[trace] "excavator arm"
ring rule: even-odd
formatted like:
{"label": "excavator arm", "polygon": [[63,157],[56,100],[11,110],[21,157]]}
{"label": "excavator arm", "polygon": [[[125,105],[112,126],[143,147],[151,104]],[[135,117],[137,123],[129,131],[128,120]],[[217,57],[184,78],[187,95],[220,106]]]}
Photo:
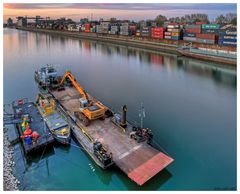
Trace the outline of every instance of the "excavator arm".
{"label": "excavator arm", "polygon": [[69,71],[67,71],[64,75],[60,83],[61,86],[68,77],[74,86],[82,96],[82,98],[86,99],[87,101],[89,100],[88,97],[87,93],[85,91],[77,82],[75,78],[71,72]]}

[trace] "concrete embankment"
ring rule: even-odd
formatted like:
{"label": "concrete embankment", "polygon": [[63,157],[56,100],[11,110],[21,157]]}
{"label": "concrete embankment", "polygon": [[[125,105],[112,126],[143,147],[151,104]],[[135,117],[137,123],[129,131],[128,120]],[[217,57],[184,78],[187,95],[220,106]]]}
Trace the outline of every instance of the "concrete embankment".
{"label": "concrete embankment", "polygon": [[[40,29],[36,28],[18,28],[21,30],[25,30],[35,32],[52,34],[62,36],[72,37],[80,39],[84,39],[96,41],[121,45],[132,47],[136,47],[150,50],[155,51],[159,51],[178,55],[179,56],[185,56],[198,59],[199,60],[203,60],[211,62],[221,63],[227,65],[231,65],[236,66],[236,60],[230,59],[223,57],[219,57],[209,55],[211,54],[201,55],[197,55],[193,53],[189,53],[185,54],[178,49],[186,43],[186,42],[182,40],[178,41],[168,40],[162,39],[164,40],[156,40],[154,41],[150,39],[141,37],[122,36],[118,35],[102,34],[91,33],[79,32],[64,31],[58,30]],[[221,50],[229,52],[236,52],[236,48],[232,47],[221,47],[217,45],[211,45],[199,43],[192,43],[192,46],[198,48],[203,48],[217,50]]]}
{"label": "concrete embankment", "polygon": [[162,51],[174,54],[179,54],[177,50],[179,46],[178,44],[168,44],[160,42],[155,42],[142,39],[133,38],[133,37],[124,36],[108,35],[92,33],[76,32],[65,31],[51,30],[44,29],[28,28],[18,28],[21,30],[25,30],[29,31],[47,33],[57,35],[72,37],[82,39],[95,40],[93,41],[105,42],[122,45],[141,48],[146,49],[157,51]]}
{"label": "concrete embankment", "polygon": [[8,139],[7,131],[8,129],[4,127],[3,147],[3,189],[6,191],[11,191],[18,190],[18,186],[20,183],[18,179],[14,176],[14,172],[15,163],[13,159],[14,149],[11,145]]}

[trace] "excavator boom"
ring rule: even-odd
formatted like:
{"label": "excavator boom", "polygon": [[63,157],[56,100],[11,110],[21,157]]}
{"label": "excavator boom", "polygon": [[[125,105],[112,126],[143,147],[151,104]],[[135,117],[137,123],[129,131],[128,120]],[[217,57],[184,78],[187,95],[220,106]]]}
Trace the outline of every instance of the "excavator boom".
{"label": "excavator boom", "polygon": [[77,117],[83,120],[86,124],[90,122],[88,121],[94,120],[100,118],[105,118],[105,115],[106,107],[98,101],[96,101],[91,98],[91,100],[89,99],[87,94],[83,88],[78,84],[75,78],[70,71],[67,71],[62,78],[60,85],[63,85],[64,81],[68,78],[72,83],[77,90],[81,95],[81,98],[79,99],[81,108],[80,110],[81,114],[77,113],[76,114]]}
{"label": "excavator boom", "polygon": [[88,96],[84,89],[78,84],[75,78],[71,72],[69,71],[67,71],[63,77],[60,83],[61,86],[68,77],[74,86],[82,96],[82,98],[86,99],[87,100],[88,100]]}

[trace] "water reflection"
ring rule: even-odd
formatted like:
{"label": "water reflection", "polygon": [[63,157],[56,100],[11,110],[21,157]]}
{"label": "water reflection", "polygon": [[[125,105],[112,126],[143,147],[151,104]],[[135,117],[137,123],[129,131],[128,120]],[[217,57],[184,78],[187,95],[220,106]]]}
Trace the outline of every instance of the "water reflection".
{"label": "water reflection", "polygon": [[[8,103],[19,98],[24,97],[35,100],[37,93],[37,87],[33,80],[33,74],[35,70],[44,64],[56,64],[60,73],[64,73],[67,69],[71,69],[79,83],[90,93],[109,106],[117,110],[124,104],[128,105],[128,118],[139,121],[138,110],[141,101],[146,108],[146,117],[143,124],[152,129],[156,143],[168,151],[176,161],[141,188],[128,179],[126,175],[116,168],[105,171],[98,168],[87,154],[80,149],[73,146],[66,148],[54,145],[54,154],[37,162],[39,158],[33,158],[26,165],[30,167],[25,171],[25,166],[21,160],[23,158],[18,157],[17,169],[26,190],[36,189],[49,190],[91,190],[94,185],[94,190],[168,190],[187,189],[206,190],[220,184],[233,185],[236,181],[236,68],[225,67],[215,64],[204,62],[162,52],[156,52],[124,46],[57,36],[13,30],[4,30],[4,102]],[[210,181],[198,181],[207,176]],[[39,163],[41,164],[39,168],[35,168]]]}
{"label": "water reflection", "polygon": [[[51,35],[45,35],[38,33],[34,33],[36,37],[35,39],[36,41],[35,45],[39,48],[41,44],[40,44],[45,38],[46,44],[50,50],[50,44],[58,44],[60,41],[61,49],[65,50],[67,45],[71,44],[72,45],[78,42],[78,47],[75,48],[81,50],[86,54],[90,55],[94,51],[101,52],[101,54],[109,56],[117,55],[118,56],[127,57],[128,59],[133,58],[141,63],[146,64],[150,67],[154,68],[154,70],[160,70],[162,66],[166,68],[170,71],[175,71],[182,70],[187,73],[193,74],[198,76],[202,76],[215,79],[216,83],[228,84],[230,83],[234,88],[236,85],[236,77],[235,68],[227,67],[231,69],[230,72],[224,72],[219,65],[215,64],[213,65],[209,63],[183,57],[178,58],[176,55],[171,55],[159,52],[148,51],[141,49],[133,48],[111,44],[106,44],[99,42],[89,41],[85,40],[83,41],[81,40],[75,41],[71,38],[67,38],[59,36]],[[22,33],[18,33],[19,38],[18,39],[22,47],[26,49],[28,45],[28,39],[27,32]],[[26,40],[23,41],[22,36],[26,36]],[[224,78],[221,77],[222,73],[224,73]]]}

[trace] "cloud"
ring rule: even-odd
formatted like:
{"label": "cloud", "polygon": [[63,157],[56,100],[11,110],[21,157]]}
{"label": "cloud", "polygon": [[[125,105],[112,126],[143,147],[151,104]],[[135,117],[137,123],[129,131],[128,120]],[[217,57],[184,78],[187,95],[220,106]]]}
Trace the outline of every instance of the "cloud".
{"label": "cloud", "polygon": [[237,4],[231,4],[221,3],[217,4],[213,3],[207,4],[187,4],[183,3],[179,4],[153,3],[135,3],[131,4],[117,3],[115,4],[107,3],[96,4],[78,3],[33,3],[35,4],[28,3],[6,3],[8,4],[4,4],[4,8],[11,9],[67,9],[65,8],[72,9],[100,9],[121,10],[190,10],[194,9],[209,10],[223,10],[227,11],[236,12],[237,6]]}

